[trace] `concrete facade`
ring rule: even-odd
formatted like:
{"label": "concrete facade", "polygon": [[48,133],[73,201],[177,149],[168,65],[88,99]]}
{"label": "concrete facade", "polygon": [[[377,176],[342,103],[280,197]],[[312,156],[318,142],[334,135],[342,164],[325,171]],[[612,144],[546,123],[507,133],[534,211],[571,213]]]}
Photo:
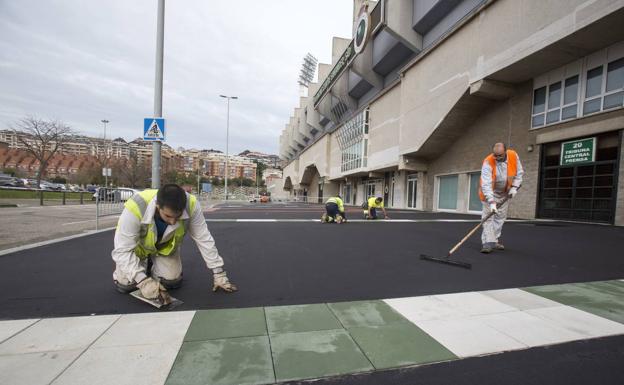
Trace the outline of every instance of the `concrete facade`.
{"label": "concrete facade", "polygon": [[[541,196],[543,166],[542,147],[556,148],[560,142],[594,136],[598,145],[596,162],[612,153],[611,147],[616,134],[624,129],[622,102],[617,103],[620,92],[624,93],[619,66],[624,57],[624,38],[618,31],[624,20],[624,1],[538,0],[455,1],[451,2],[384,0],[369,7],[372,33],[362,51],[354,57],[344,39],[334,39],[333,62],[319,72],[319,82],[310,87],[310,94],[295,110],[317,117],[316,135],[303,148],[290,138],[288,125],[280,139],[282,156],[285,161],[284,180],[293,182],[288,194],[321,194],[317,181],[322,180],[324,200],[331,190],[348,195],[347,204],[360,204],[369,194],[385,196],[389,207],[462,212],[475,212],[475,182],[483,160],[495,142],[501,141],[517,151],[525,169],[524,183],[510,210],[511,217],[529,218],[554,216],[563,219],[597,221],[624,225],[624,179],[618,159],[609,181],[617,195],[603,195],[609,186],[596,185],[590,199],[583,202],[575,189],[569,200],[562,191],[549,191],[558,197]],[[601,71],[602,87],[598,97],[591,96],[590,70]],[[539,92],[549,97],[547,110],[540,115]],[[301,178],[313,163],[319,176]],[[600,111],[589,111],[589,100],[598,101]],[[416,180],[416,195],[411,197],[411,189],[409,180]],[[582,203],[589,208],[577,217]],[[383,63],[383,71],[376,69],[376,63]],[[610,198],[614,209],[606,207]]]}

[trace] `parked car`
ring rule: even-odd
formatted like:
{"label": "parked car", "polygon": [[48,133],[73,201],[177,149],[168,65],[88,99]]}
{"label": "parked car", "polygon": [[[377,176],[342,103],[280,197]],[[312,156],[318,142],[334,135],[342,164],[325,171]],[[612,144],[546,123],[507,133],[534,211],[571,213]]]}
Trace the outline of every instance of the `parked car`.
{"label": "parked car", "polygon": [[45,190],[49,190],[56,191],[60,189],[57,185],[57,184],[47,181],[43,180],[41,180],[40,184],[40,188]]}
{"label": "parked car", "polygon": [[249,196],[249,199],[248,199],[250,203],[255,203],[259,201],[260,199],[260,197],[258,196],[253,195]]}
{"label": "parked car", "polygon": [[0,174],[0,186],[13,187],[24,187],[24,182],[19,178],[14,177],[7,174]]}
{"label": "parked car", "polygon": [[92,200],[97,200],[101,202],[109,202],[114,203],[125,202],[133,196],[134,194],[139,192],[139,190],[130,188],[114,188],[116,189],[108,188],[100,188],[98,187],[93,195]]}
{"label": "parked car", "polygon": [[260,198],[260,202],[262,203],[266,203],[270,202],[270,197],[267,195],[262,195]]}

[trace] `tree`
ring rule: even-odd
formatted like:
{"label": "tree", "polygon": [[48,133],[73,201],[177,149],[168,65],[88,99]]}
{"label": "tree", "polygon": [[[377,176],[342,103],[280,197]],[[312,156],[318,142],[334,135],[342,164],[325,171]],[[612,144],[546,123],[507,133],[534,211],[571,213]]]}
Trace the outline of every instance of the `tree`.
{"label": "tree", "polygon": [[16,135],[17,139],[24,148],[28,152],[39,162],[37,174],[37,186],[40,186],[40,182],[42,177],[45,173],[48,163],[56,153],[62,149],[74,132],[69,126],[60,121],[43,120],[35,117],[29,116],[18,121],[12,129]]}
{"label": "tree", "polygon": [[265,170],[269,167],[265,164],[256,160],[253,161],[255,162],[257,166],[256,171],[256,178],[258,186],[263,186],[264,184],[264,180],[263,182],[262,176]]}
{"label": "tree", "polygon": [[139,188],[148,186],[148,179],[151,173],[147,166],[144,162],[139,162],[137,155],[133,153],[126,161],[118,162],[114,165],[114,172],[118,177],[118,182],[119,182],[130,187],[137,187]]}

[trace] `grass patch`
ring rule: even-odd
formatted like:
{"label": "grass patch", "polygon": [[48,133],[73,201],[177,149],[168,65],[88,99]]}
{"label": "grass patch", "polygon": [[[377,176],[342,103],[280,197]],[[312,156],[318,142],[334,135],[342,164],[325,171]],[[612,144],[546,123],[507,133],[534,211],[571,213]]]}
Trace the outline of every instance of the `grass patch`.
{"label": "grass patch", "polygon": [[[0,199],[39,199],[39,191],[24,190],[0,189]],[[55,191],[44,191],[44,200],[62,200],[63,192]],[[65,192],[66,200],[80,200],[80,192]],[[83,195],[83,199],[87,201],[91,200],[93,193],[84,192]]]}

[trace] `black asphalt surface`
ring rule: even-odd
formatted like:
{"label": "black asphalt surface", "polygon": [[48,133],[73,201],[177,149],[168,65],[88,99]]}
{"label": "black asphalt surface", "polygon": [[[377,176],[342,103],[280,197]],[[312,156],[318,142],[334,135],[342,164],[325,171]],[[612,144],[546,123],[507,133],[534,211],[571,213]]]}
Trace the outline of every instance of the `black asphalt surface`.
{"label": "black asphalt surface", "polygon": [[[507,223],[503,232],[507,251],[484,255],[479,253],[480,241],[476,235],[455,255],[473,264],[472,271],[420,260],[419,254],[444,255],[475,223],[439,222],[409,223],[368,222],[341,225],[306,222],[245,223],[227,222],[210,222],[209,227],[216,241],[231,280],[240,287],[236,294],[211,293],[212,278],[197,249],[189,238],[183,248],[184,285],[171,293],[185,302],[180,310],[314,303],[411,296],[563,283],[624,278],[623,228],[609,226],[562,223]],[[113,240],[113,230],[93,235],[0,256],[0,270],[5,274],[0,283],[0,319],[11,319],[92,314],[107,314],[156,311],[148,305],[116,292],[112,284],[113,263],[110,256]],[[270,205],[260,209],[252,207],[237,216],[242,219],[274,209],[278,205]],[[413,217],[446,218],[451,214],[413,213]],[[292,208],[291,217],[310,214],[303,209]],[[225,209],[209,212],[206,217],[227,214]]]}
{"label": "black asphalt surface", "polygon": [[[447,222],[396,223],[368,222],[339,225],[308,222],[247,222],[217,221],[208,222],[230,277],[241,289],[235,294],[211,293],[212,278],[196,248],[189,239],[183,249],[184,285],[171,293],[186,302],[179,310],[313,303],[398,297],[624,278],[624,228],[586,224],[523,222],[506,223],[503,233],[507,251],[486,255],[480,254],[480,237],[475,235],[457,254],[458,258],[473,263],[473,270],[467,270],[420,260],[419,254],[444,255],[475,223]],[[0,256],[0,319],[145,312],[157,310],[128,296],[117,293],[112,284],[113,263],[110,256],[113,230],[80,238]],[[314,384],[480,384],[624,384],[624,335],[461,360],[433,365],[317,380]],[[210,209],[205,216],[212,220],[241,218],[254,219],[318,219],[323,206],[286,205],[270,204]],[[398,211],[390,211],[391,218],[429,220],[452,219],[476,219],[476,216]],[[351,209],[351,218],[359,217],[360,209]]]}

